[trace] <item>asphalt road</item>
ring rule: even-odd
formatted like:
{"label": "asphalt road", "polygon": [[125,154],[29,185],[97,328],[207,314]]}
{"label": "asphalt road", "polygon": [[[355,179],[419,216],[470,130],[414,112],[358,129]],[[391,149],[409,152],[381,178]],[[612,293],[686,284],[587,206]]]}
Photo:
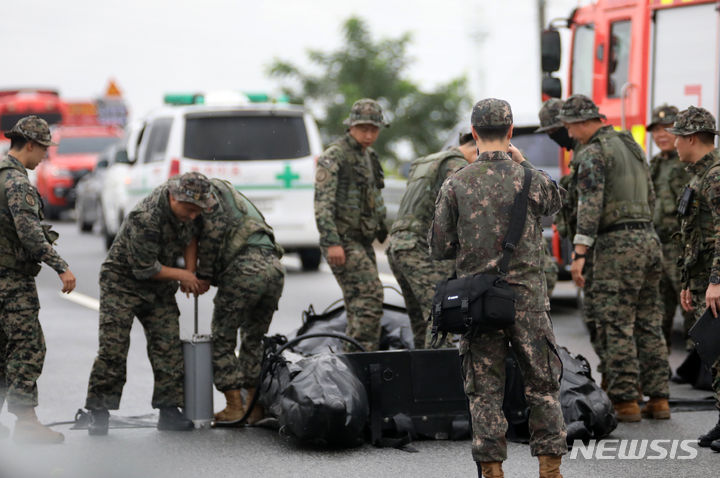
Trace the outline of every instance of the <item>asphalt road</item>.
{"label": "asphalt road", "polygon": [[[89,437],[85,431],[70,430],[70,424],[56,427],[66,435],[66,443],[58,446],[19,446],[8,440],[0,441],[0,477],[65,477],[69,478],[199,476],[348,477],[449,477],[478,476],[471,458],[469,441],[425,441],[413,443],[419,453],[409,453],[393,449],[378,449],[368,445],[348,450],[326,450],[301,446],[269,429],[200,430],[190,433],[159,432],[152,428],[112,429],[108,437]],[[78,279],[77,294],[70,298],[59,293],[60,283],[55,273],[45,266],[37,280],[42,307],[40,316],[46,337],[48,352],[43,374],[39,382],[40,398],[38,414],[44,423],[71,421],[76,410],[83,406],[89,373],[97,346],[97,275],[105,253],[100,235],[81,235],[73,223],[66,222],[55,225],[61,236],[58,247]],[[683,476],[687,478],[715,476],[720,456],[706,449],[699,449],[693,459],[670,458],[637,460],[566,458],[562,465],[565,477]],[[290,334],[301,325],[301,312],[311,304],[320,311],[342,295],[326,265],[318,272],[302,273],[298,258],[288,256],[284,261],[288,269],[283,296],[271,327],[271,333]],[[717,411],[675,412],[669,421],[643,421],[638,424],[621,424],[605,444],[611,448],[618,445],[611,440],[636,439],[693,440],[717,421]],[[125,417],[151,414],[152,374],[145,352],[146,343],[138,322],[133,328],[128,365],[128,377],[120,409],[113,414]],[[561,283],[554,297],[552,314],[558,343],[589,358],[594,367],[597,363],[575,305],[575,290],[569,283]],[[509,458],[504,467],[508,477],[537,477],[537,464],[526,445],[509,444]],[[190,337],[193,327],[193,305],[191,300],[178,295],[181,311],[181,333],[184,339]],[[211,296],[201,297],[199,309],[200,333],[208,333],[212,307]],[[673,384],[672,397],[701,397],[709,394]],[[391,276],[385,257],[381,253],[379,260],[383,282],[391,282]],[[401,304],[403,300],[392,290],[387,290],[386,301]],[[683,359],[683,351],[677,348],[670,357],[674,367]],[[13,418],[4,409],[0,421],[12,428]],[[224,407],[224,399],[215,391],[215,409]]]}

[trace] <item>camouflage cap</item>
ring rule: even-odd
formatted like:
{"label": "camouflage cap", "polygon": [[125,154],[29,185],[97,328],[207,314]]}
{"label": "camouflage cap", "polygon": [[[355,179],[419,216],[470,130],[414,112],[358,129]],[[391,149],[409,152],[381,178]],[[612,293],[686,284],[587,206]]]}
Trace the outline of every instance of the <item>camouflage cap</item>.
{"label": "camouflage cap", "polygon": [[494,98],[487,98],[477,102],[473,108],[471,116],[471,122],[472,126],[481,128],[486,127],[498,127],[509,126],[513,124],[513,117],[510,105],[507,101]]}
{"label": "camouflage cap", "polygon": [[557,117],[564,103],[563,100],[556,98],[552,98],[544,102],[538,114],[538,117],[540,121],[540,127],[535,130],[534,133],[546,132],[558,128],[562,128],[563,124]]}
{"label": "camouflage cap", "polygon": [[596,119],[606,119],[606,116],[600,113],[597,106],[588,96],[577,94],[569,97],[565,102],[556,118],[564,123],[576,123]]}
{"label": "camouflage cap", "polygon": [[379,103],[372,99],[365,98],[356,101],[351,108],[349,116],[343,123],[345,126],[351,127],[360,124],[371,124],[378,127],[390,127],[389,123],[384,121],[382,109]]}
{"label": "camouflage cap", "polygon": [[46,147],[53,146],[57,146],[57,143],[52,142],[51,132],[47,122],[43,119],[33,115],[24,117],[17,121],[13,128],[5,133],[6,138],[22,137],[27,140],[32,141]]}
{"label": "camouflage cap", "polygon": [[720,134],[716,127],[716,121],[712,114],[704,108],[691,106],[689,108],[679,113],[676,117],[673,127],[667,129],[671,134],[683,136],[704,132],[715,134]]}
{"label": "camouflage cap", "polygon": [[169,181],[169,189],[174,198],[178,201],[192,203],[204,209],[210,208],[217,203],[211,192],[211,184],[207,177],[200,173],[196,172],[188,172]]}
{"label": "camouflage cap", "polygon": [[664,104],[653,109],[652,114],[652,120],[646,127],[647,131],[648,130],[652,129],[655,125],[660,124],[673,124],[679,111],[677,107]]}

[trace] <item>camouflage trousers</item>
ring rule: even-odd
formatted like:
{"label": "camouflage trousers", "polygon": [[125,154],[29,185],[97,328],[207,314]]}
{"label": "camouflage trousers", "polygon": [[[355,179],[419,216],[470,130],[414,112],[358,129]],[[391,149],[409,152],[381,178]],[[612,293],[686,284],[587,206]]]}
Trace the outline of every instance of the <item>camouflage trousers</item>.
{"label": "camouflage trousers", "polygon": [[426,250],[417,244],[413,249],[396,250],[391,247],[387,254],[389,264],[396,279],[402,291],[412,328],[415,348],[420,349],[429,347],[430,324],[427,320],[431,313],[432,303],[437,283],[450,277],[454,270],[455,260],[439,261],[433,261]]}
{"label": "camouflage trousers", "polygon": [[659,294],[659,282],[662,270],[660,242],[654,232],[647,230],[622,230],[599,235],[595,245],[592,292],[593,296],[593,308],[597,321],[599,340],[604,341],[602,347],[604,370],[608,395],[614,403],[638,399],[638,384],[646,395],[657,398],[667,398],[669,394],[667,349],[661,328],[662,318],[661,300]]}
{"label": "camouflage trousers", "polygon": [[39,302],[34,278],[11,270],[0,268],[0,410],[6,398],[8,403],[8,411],[12,413],[19,408],[38,406],[38,392],[36,383],[42,372],[45,357],[46,347],[43,333],[39,319]]}
{"label": "camouflage trousers", "polygon": [[[662,327],[664,335],[669,352],[671,348],[671,338],[673,323],[677,308],[680,303],[681,281],[681,270],[677,263],[678,259],[682,253],[682,248],[673,241],[662,245],[663,257],[663,273],[660,282],[660,296],[663,303],[663,309],[664,313]],[[692,342],[687,337],[687,333],[695,322],[694,314],[681,309],[686,340],[685,348],[689,351],[693,348]]]}
{"label": "camouflage trousers", "polygon": [[130,333],[134,318],[137,317],[143,327],[147,342],[147,350],[154,376],[152,403],[153,408],[170,407],[182,407],[184,403],[184,362],[179,334],[179,310],[174,295],[155,293],[145,290],[134,290],[126,285],[134,280],[108,271],[101,271],[100,281],[99,346],[90,376],[85,407],[89,409],[106,408],[112,410],[118,409],[127,374],[127,356],[130,343]]}
{"label": "camouflage trousers", "polygon": [[557,265],[549,252],[546,252],[544,258],[543,271],[545,276],[547,288],[547,294],[549,298],[551,296],[557,282],[559,270]]}
{"label": "camouflage trousers", "polygon": [[[702,316],[707,308],[705,301],[705,290],[692,290],[692,302],[694,319],[697,320]],[[716,400],[716,407],[720,410],[720,358],[711,366],[712,382],[712,388],[714,392]]]}
{"label": "camouflage trousers", "polygon": [[[342,291],[346,309],[348,322],[346,334],[359,342],[369,351],[378,350],[381,328],[380,324],[383,311],[383,288],[378,273],[375,254],[372,244],[365,244],[350,240],[342,244],[346,260],[343,266],[330,266],[333,273]],[[327,256],[327,249],[322,251]]]}
{"label": "camouflage trousers", "polygon": [[587,252],[586,262],[583,268],[583,276],[585,280],[585,284],[583,289],[582,316],[583,321],[589,334],[592,347],[599,359],[598,370],[599,373],[604,373],[603,357],[604,355],[603,350],[605,341],[598,323],[597,313],[595,309],[596,300],[593,294],[593,284],[594,252],[593,248],[589,248]]}
{"label": "camouflage trousers", "polygon": [[[251,248],[248,252],[235,258],[232,263],[219,278],[217,294],[214,299],[214,309],[211,327],[213,340],[213,374],[215,386],[222,392],[256,386],[263,354],[262,338],[267,332],[282,292],[284,280],[284,269],[280,261],[271,250],[262,248]],[[238,337],[238,329],[240,329],[240,343],[239,356],[234,355]]]}
{"label": "camouflage trousers", "polygon": [[463,338],[461,348],[465,390],[469,402],[473,434],[472,453],[474,461],[481,462],[504,461],[507,457],[506,440],[507,422],[502,409],[505,383],[505,361],[509,344],[515,352],[524,381],[527,403],[530,408],[529,425],[531,434],[530,443],[532,455],[563,455],[567,452],[565,426],[559,399],[560,380],[562,365],[556,349],[554,336],[549,316],[545,311],[516,310],[516,324],[507,330],[478,333],[470,340]]}

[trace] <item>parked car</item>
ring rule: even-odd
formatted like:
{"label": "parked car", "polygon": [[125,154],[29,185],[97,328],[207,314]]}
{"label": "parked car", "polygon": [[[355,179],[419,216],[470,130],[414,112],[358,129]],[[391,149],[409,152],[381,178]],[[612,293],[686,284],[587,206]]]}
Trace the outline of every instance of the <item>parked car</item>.
{"label": "parked car", "polygon": [[36,166],[36,185],[45,205],[45,214],[48,219],[58,219],[62,211],[72,209],[75,205],[75,187],[80,178],[94,169],[96,164],[99,153],[120,139],[122,135],[122,130],[115,127],[101,126],[84,126],[80,127],[59,127],[53,131],[53,139],[59,144],[48,149],[48,158]]}
{"label": "parked car", "polygon": [[261,98],[261,102],[252,102],[247,96],[215,101],[208,95],[175,95],[165,101],[174,103],[151,113],[129,133],[128,151],[132,163],[127,172],[127,200],[114,211],[105,208],[106,219],[124,216],[145,196],[170,177],[190,171],[199,171],[207,176],[228,180],[257,206],[273,229],[277,242],[288,252],[298,252],[304,270],[316,270],[320,262],[319,235],[315,224],[313,203],[315,160],[323,151],[315,120],[303,106],[268,102],[267,98]]}
{"label": "parked car", "polygon": [[102,197],[105,190],[105,184],[108,173],[127,164],[127,155],[125,147],[120,143],[116,143],[105,150],[100,154],[95,169],[82,177],[76,185],[76,201],[75,210],[77,223],[81,232],[90,232],[96,223],[102,224]]}

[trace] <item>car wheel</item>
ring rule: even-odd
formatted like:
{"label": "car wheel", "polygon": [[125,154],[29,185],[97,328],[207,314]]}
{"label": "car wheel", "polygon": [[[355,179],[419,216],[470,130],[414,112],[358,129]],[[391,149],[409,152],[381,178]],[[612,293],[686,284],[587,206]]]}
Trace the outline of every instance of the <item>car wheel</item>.
{"label": "car wheel", "polygon": [[93,222],[87,222],[84,217],[84,210],[79,204],[76,208],[77,222],[79,228],[81,232],[85,233],[87,232],[91,232],[93,228]]}
{"label": "car wheel", "polygon": [[320,248],[309,248],[307,249],[301,249],[299,253],[302,265],[302,269],[305,271],[314,271],[318,270],[320,262],[322,256]]}
{"label": "car wheel", "polygon": [[46,203],[43,209],[44,215],[48,220],[59,220],[60,218],[61,209],[59,207],[51,205]]}

